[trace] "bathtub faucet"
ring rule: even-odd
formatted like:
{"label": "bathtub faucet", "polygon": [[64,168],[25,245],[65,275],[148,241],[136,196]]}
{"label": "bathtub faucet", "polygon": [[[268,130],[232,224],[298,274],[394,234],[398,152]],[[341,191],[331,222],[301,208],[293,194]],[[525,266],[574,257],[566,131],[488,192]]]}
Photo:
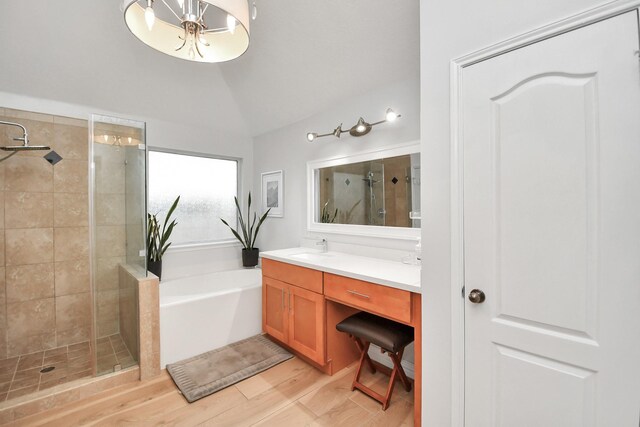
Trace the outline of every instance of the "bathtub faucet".
{"label": "bathtub faucet", "polygon": [[324,237],[323,239],[317,242],[316,241],[316,245],[321,245],[322,247],[322,253],[327,252],[328,248],[328,243],[326,239]]}

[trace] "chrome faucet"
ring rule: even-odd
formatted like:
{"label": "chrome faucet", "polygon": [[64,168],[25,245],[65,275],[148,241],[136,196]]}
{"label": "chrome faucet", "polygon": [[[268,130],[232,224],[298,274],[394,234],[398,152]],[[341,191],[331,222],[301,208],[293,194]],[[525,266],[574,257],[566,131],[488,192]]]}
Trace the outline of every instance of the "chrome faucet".
{"label": "chrome faucet", "polygon": [[328,248],[328,243],[326,239],[324,237],[323,239],[317,242],[316,241],[316,245],[321,245],[322,247],[322,253],[327,252]]}

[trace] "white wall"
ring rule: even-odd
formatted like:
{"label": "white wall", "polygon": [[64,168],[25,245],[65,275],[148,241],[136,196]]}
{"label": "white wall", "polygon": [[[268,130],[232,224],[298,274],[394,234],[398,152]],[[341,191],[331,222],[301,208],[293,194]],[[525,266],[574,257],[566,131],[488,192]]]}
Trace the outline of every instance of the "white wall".
{"label": "white wall", "polygon": [[[268,218],[262,226],[258,240],[261,251],[299,246],[303,237],[326,237],[330,247],[338,242],[411,251],[415,245],[415,241],[388,240],[331,234],[318,235],[306,232],[307,198],[306,167],[308,161],[341,156],[412,141],[417,143],[420,137],[419,106],[419,79],[416,71],[415,78],[399,81],[354,99],[346,100],[330,110],[272,132],[254,138],[254,156],[255,160],[253,186],[255,199],[260,199],[261,185],[261,173],[276,170],[284,170],[284,218]],[[387,107],[391,107],[403,116],[394,123],[385,123],[374,127],[368,135],[356,138],[344,133],[339,140],[333,136],[321,138],[310,144],[306,139],[307,132],[328,133],[341,123],[346,130],[356,123],[360,116],[370,122],[382,120]]]}
{"label": "white wall", "polygon": [[[207,127],[188,126],[178,123],[173,123],[148,117],[126,115],[125,118],[147,122],[147,144],[152,147],[168,148],[207,154],[213,154],[241,158],[241,191],[247,192],[252,182],[253,164],[252,140],[241,132],[234,132],[218,129],[213,126]],[[214,245],[174,250],[170,248],[163,259],[163,280],[184,276],[241,267],[240,251],[237,245]],[[0,106],[17,109],[66,116],[89,120],[92,113],[124,117],[124,113],[108,111],[97,106],[87,106],[31,97],[4,92],[0,92]]]}
{"label": "white wall", "polygon": [[450,248],[451,229],[450,222],[450,87],[449,82],[450,62],[456,58],[589,9],[606,2],[595,0],[542,0],[534,2],[523,0],[501,1],[421,1],[421,64],[422,192],[422,238],[423,260],[422,276],[423,298],[423,426],[452,426],[452,393],[458,393],[458,384],[452,387],[451,339],[462,340],[461,336],[451,336],[451,287],[459,288],[460,284],[452,284],[450,272],[451,265]]}

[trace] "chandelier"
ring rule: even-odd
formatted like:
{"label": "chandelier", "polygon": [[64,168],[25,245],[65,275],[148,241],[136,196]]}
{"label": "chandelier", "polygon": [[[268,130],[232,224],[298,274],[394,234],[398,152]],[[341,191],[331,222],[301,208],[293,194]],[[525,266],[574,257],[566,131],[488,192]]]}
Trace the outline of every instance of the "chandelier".
{"label": "chandelier", "polygon": [[[147,45],[159,51],[177,58],[198,62],[212,63],[229,61],[242,55],[249,47],[249,6],[246,0],[124,0],[124,17],[129,30],[140,40]],[[254,2],[252,2],[251,18],[255,19],[257,10]]]}

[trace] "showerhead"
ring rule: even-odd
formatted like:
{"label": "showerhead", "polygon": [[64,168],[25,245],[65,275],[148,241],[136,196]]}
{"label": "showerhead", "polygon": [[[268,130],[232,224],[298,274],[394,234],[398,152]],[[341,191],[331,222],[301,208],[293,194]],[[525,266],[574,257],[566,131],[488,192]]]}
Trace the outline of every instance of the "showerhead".
{"label": "showerhead", "polygon": [[366,182],[369,187],[371,187],[371,186],[379,181],[374,179],[374,173],[371,171],[369,171],[362,180]]}
{"label": "showerhead", "polygon": [[31,151],[46,150],[50,150],[50,146],[34,145],[21,145],[17,146],[4,146],[0,147],[0,150],[7,151]]}
{"label": "showerhead", "polygon": [[0,121],[0,124],[5,125],[13,126],[21,128],[23,133],[22,137],[18,137],[12,138],[16,141],[22,141],[24,145],[16,146],[6,146],[0,147],[1,150],[6,151],[13,151],[11,152],[21,151],[49,150],[51,148],[47,146],[29,145],[29,139],[27,129],[22,125],[18,123],[11,122],[5,121]]}

